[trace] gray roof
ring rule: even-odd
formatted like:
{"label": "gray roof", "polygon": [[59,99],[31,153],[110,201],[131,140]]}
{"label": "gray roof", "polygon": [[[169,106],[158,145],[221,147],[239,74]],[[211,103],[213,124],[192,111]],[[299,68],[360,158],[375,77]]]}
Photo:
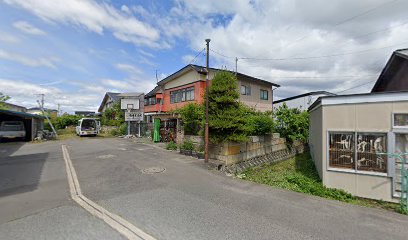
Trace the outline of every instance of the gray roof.
{"label": "gray roof", "polygon": [[106,95],[107,95],[114,101],[118,100],[119,99],[118,95],[121,93],[107,92],[106,91]]}
{"label": "gray roof", "polygon": [[[191,68],[197,72],[201,74],[206,74],[206,67],[192,64],[189,64],[181,69],[158,82],[158,86],[166,83],[181,75]],[[280,87],[280,85],[261,79],[257,78],[238,72],[237,71],[237,76],[238,80],[244,80],[260,82],[264,83],[269,84],[276,87]],[[227,70],[214,68],[209,68],[210,70],[215,71],[225,71],[230,72],[235,74],[235,72]]]}
{"label": "gray roof", "polygon": [[44,119],[45,117],[40,115],[32,114],[24,112],[20,112],[8,110],[0,109],[0,113],[2,113],[10,115],[17,116],[25,118],[33,118]]}
{"label": "gray roof", "polygon": [[138,97],[144,94],[145,93],[139,92],[130,92],[126,93],[121,93],[116,96],[118,97]]}
{"label": "gray roof", "polygon": [[314,95],[322,95],[331,96],[335,96],[336,94],[325,91],[312,91],[314,92],[310,92],[294,96],[283,99],[278,100],[273,102],[274,104],[291,100],[307,96]]}
{"label": "gray roof", "polygon": [[397,69],[401,67],[401,62],[407,61],[408,59],[408,49],[400,49],[394,51],[391,56],[381,73],[373,87],[371,91],[372,92],[378,92],[383,91],[382,89],[387,83],[391,77],[389,76],[393,76],[397,73],[395,69]]}

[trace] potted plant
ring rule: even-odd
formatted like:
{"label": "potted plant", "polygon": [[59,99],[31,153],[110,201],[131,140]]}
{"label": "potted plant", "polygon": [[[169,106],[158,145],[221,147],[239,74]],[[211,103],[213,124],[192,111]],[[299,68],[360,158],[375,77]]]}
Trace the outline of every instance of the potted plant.
{"label": "potted plant", "polygon": [[192,156],[192,152],[194,149],[194,145],[192,141],[191,140],[187,140],[185,141],[184,141],[180,148],[184,150],[180,153],[183,153],[185,155]]}
{"label": "potted plant", "polygon": [[204,147],[205,146],[201,145],[197,148],[196,156],[197,155],[196,157],[199,159],[204,159]]}

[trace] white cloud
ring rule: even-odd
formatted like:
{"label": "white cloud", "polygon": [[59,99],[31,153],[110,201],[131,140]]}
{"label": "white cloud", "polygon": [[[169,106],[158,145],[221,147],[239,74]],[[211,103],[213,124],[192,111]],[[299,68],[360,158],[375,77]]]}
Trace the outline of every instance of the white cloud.
{"label": "white cloud", "polygon": [[118,90],[124,91],[135,88],[131,84],[125,81],[117,80],[107,79],[103,79],[101,82],[105,85],[109,87],[112,87]]}
{"label": "white cloud", "polygon": [[16,37],[8,33],[4,32],[0,32],[0,40],[1,42],[12,43],[18,43],[19,41],[20,40]]}
{"label": "white cloud", "polygon": [[23,21],[16,21],[18,22],[14,22],[13,25],[14,27],[25,33],[33,35],[46,35],[46,33],[40,29],[33,26],[27,22]]}
{"label": "white cloud", "polygon": [[183,57],[182,55],[182,60],[184,64],[188,64],[193,60],[195,56],[191,55],[184,55]]}
{"label": "white cloud", "polygon": [[[235,57],[270,58],[289,58],[281,61],[266,61],[246,59],[238,60],[238,71],[283,85],[277,91],[278,96],[285,97],[310,91],[325,90],[337,92],[371,80],[372,83],[346,92],[369,90],[394,49],[408,47],[408,23],[406,17],[407,1],[390,1],[386,4],[381,0],[364,1],[344,0],[332,0],[329,5],[325,0],[291,0],[226,1],[210,0],[206,1],[192,0],[178,0],[168,14],[161,16],[164,30],[167,22],[183,30],[176,36],[183,36],[193,50],[202,49],[205,45],[204,39],[211,38],[210,48],[225,56],[210,52],[210,65],[217,67],[225,65],[230,69],[235,69]],[[367,49],[369,51],[334,57],[325,57],[313,59],[295,60],[290,58],[322,56],[340,53],[358,52]],[[181,60],[186,63],[193,55],[183,55]],[[351,75],[355,78],[342,78]],[[335,76],[330,78],[324,76]]]}
{"label": "white cloud", "polygon": [[37,58],[32,58],[22,55],[15,53],[14,53],[0,49],[0,59],[5,59],[7,60],[16,62],[26,66],[35,67],[46,67],[56,69],[56,67],[54,63],[59,61],[60,60],[54,57],[43,58],[45,57]]}
{"label": "white cloud", "polygon": [[5,0],[6,3],[18,6],[27,10],[41,18],[47,21],[56,22],[75,25],[84,27],[89,30],[99,34],[103,34],[105,30],[111,31],[116,38],[126,42],[130,42],[139,45],[146,45],[146,46],[159,48],[163,46],[158,43],[160,36],[159,32],[148,24],[141,21],[132,16],[124,15],[123,13],[107,3],[99,3],[94,1],[72,0],[68,1],[62,0],[45,1],[31,0]]}
{"label": "white cloud", "polygon": [[133,76],[136,76],[142,74],[143,72],[142,70],[132,65],[128,64],[119,63],[114,66],[118,69],[126,72]]}

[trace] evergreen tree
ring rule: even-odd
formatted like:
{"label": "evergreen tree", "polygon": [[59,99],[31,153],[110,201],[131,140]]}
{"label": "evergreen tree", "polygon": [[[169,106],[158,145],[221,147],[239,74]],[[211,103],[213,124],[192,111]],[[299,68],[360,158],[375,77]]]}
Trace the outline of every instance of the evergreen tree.
{"label": "evergreen tree", "polygon": [[229,72],[225,71],[221,71],[216,74],[212,81],[209,91],[209,125],[210,139],[212,142],[233,141],[245,141],[247,138],[247,119],[251,114],[248,108],[243,106],[238,100],[240,95],[239,94],[236,76]]}

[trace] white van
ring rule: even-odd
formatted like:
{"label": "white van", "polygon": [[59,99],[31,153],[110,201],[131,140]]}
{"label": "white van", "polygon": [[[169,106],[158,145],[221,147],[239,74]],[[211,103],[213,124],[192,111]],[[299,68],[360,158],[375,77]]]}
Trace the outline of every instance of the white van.
{"label": "white van", "polygon": [[83,118],[78,121],[78,125],[76,127],[76,134],[79,136],[96,136],[98,133],[99,135],[100,127],[100,121],[94,118]]}

